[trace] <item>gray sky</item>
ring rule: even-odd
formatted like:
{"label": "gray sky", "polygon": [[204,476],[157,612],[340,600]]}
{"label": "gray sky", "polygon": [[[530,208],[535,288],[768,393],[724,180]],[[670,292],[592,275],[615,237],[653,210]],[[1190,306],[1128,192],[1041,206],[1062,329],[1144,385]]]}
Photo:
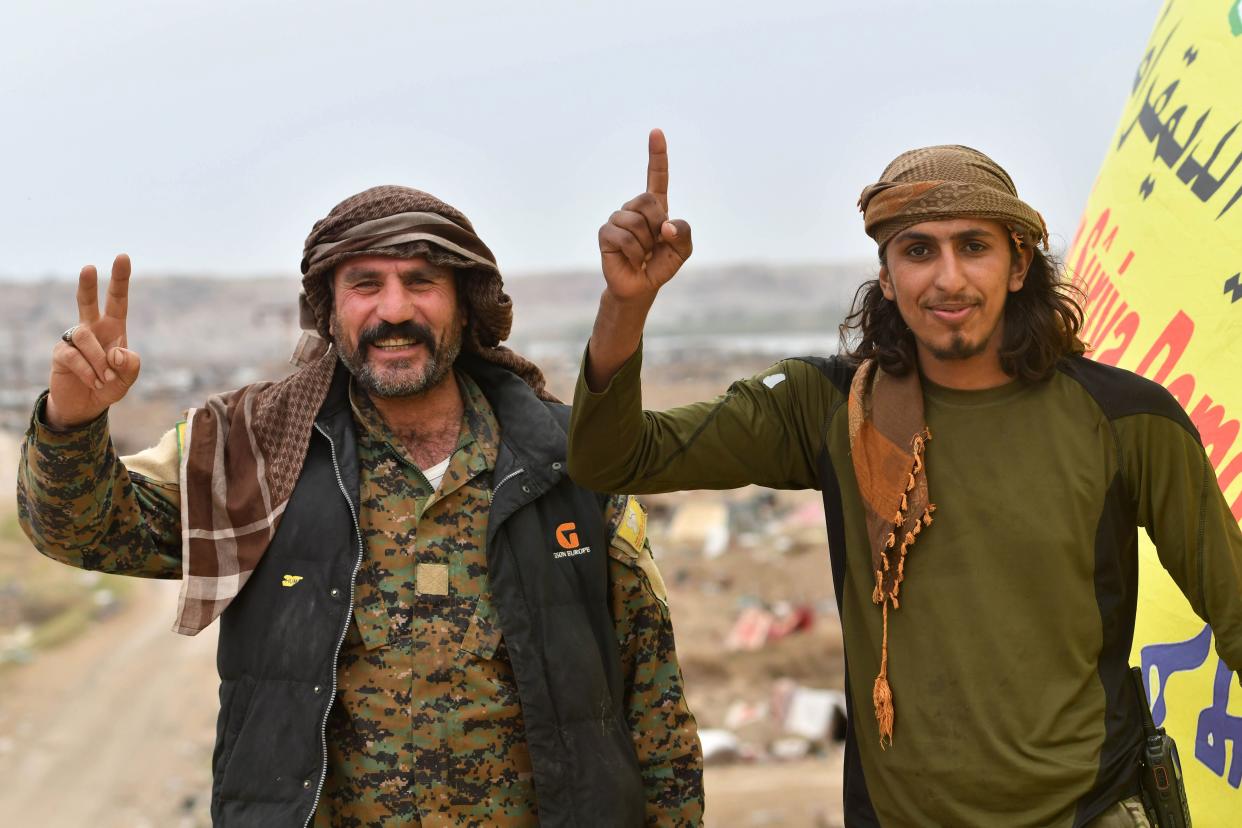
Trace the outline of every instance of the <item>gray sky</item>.
{"label": "gray sky", "polygon": [[932,143],[964,143],[982,149],[1008,168],[1024,195],[1068,243],[1117,121],[1139,58],[1162,4],[1159,0],[939,0],[612,2],[309,2],[181,3],[6,0],[0,15],[0,233],[5,249],[0,278],[72,275],[87,261],[104,265],[125,249],[141,272],[294,273],[311,223],[346,195],[378,183],[403,183],[430,191],[466,211],[507,272],[595,265],[595,232],[611,211],[644,187],[646,130],[660,125],[670,138],[671,212],[692,222],[698,261],[809,261],[872,256],[854,202],[898,151]]}

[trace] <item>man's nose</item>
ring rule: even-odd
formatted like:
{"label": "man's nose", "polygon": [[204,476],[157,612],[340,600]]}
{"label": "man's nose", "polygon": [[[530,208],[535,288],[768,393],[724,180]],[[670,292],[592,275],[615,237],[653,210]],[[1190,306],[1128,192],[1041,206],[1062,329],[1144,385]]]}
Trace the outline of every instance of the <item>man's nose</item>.
{"label": "man's nose", "polygon": [[413,304],[409,293],[399,280],[388,280],[380,291],[377,313],[383,321],[394,324],[408,321],[413,318]]}
{"label": "man's nose", "polygon": [[964,273],[964,264],[960,256],[954,250],[948,250],[941,255],[938,260],[935,275],[935,287],[944,293],[951,294],[957,293],[967,285]]}

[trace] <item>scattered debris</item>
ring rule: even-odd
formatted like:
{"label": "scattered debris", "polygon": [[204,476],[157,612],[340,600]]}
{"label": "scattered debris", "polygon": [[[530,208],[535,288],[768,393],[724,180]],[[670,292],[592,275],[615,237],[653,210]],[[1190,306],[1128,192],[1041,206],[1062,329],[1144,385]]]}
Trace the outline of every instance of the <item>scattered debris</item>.
{"label": "scattered debris", "polygon": [[846,723],[846,699],[843,691],[802,687],[790,679],[777,680],[773,688],[771,707],[773,716],[780,722],[785,732],[803,737],[817,743],[840,741],[844,739]]}
{"label": "scattered debris", "polygon": [[724,763],[737,761],[741,754],[741,744],[737,736],[728,730],[712,728],[699,730],[699,737],[703,752],[704,762],[710,764]]}
{"label": "scattered debris", "polygon": [[770,707],[767,702],[747,702],[740,700],[735,700],[730,706],[726,713],[724,721],[725,727],[731,730],[739,730],[749,725],[768,720]]}
{"label": "scattered debris", "polygon": [[669,544],[683,548],[701,550],[705,557],[717,557],[724,552],[728,545],[730,535],[728,504],[718,500],[691,500],[681,505],[674,514],[666,535]]}
{"label": "scattered debris", "polygon": [[735,622],[726,639],[725,646],[729,651],[753,651],[762,648],[766,643],[775,620],[772,613],[760,607],[752,606],[743,610]]}
{"label": "scattered debris", "polygon": [[769,643],[812,628],[815,620],[815,609],[809,604],[792,605],[782,601],[773,611],[759,605],[748,605],[743,608],[726,638],[725,645],[729,651],[752,651],[760,649]]}
{"label": "scattered debris", "polygon": [[773,759],[784,761],[800,759],[807,757],[813,752],[814,746],[809,739],[797,736],[790,736],[775,740],[769,747],[769,753]]}

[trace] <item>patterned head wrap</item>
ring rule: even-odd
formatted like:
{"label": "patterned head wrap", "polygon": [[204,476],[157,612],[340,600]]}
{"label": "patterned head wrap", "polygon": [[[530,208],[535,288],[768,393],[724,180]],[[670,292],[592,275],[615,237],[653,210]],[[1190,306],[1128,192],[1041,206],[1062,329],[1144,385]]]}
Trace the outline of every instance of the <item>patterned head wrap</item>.
{"label": "patterned head wrap", "polygon": [[1015,185],[1005,170],[982,152],[960,145],[941,145],[911,150],[901,154],[886,167],[879,180],[862,191],[857,205],[864,216],[865,230],[882,250],[892,237],[908,227],[927,221],[969,217],[992,219],[1005,224],[1017,246],[1043,244],[1047,249],[1047,228],[1041,215],[1018,197]]}
{"label": "patterned head wrap", "polygon": [[404,258],[423,257],[433,264],[453,268],[458,275],[458,290],[468,315],[462,348],[517,374],[543,398],[552,399],[545,389],[545,379],[536,365],[500,344],[510,333],[513,315],[510,297],[503,291],[503,281],[494,256],[476,233],[469,219],[455,208],[425,192],[403,186],[387,185],[372,188],[345,199],[314,225],[305,242],[301,267],[303,275],[301,298],[303,339],[293,357],[297,364],[309,364],[325,351],[329,340],[332,303],[331,279],[337,265],[353,257],[376,255]]}

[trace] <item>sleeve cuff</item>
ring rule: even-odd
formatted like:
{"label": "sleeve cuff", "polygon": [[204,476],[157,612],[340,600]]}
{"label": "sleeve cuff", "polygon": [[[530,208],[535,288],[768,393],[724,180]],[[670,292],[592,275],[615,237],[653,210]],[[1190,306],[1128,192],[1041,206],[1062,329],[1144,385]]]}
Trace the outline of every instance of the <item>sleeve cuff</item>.
{"label": "sleeve cuff", "polygon": [[46,423],[45,412],[48,393],[46,389],[38,398],[33,409],[28,435],[37,446],[55,448],[81,445],[84,440],[91,444],[95,444],[106,441],[108,435],[107,431],[108,417],[107,410],[91,422],[65,429],[54,429]]}
{"label": "sleeve cuff", "polygon": [[589,359],[589,345],[584,350],[575,395],[575,404],[579,401],[597,401],[602,399],[618,388],[626,388],[638,383],[641,373],[643,346],[641,340],[635,351],[621,366],[603,389],[597,392],[590,389],[586,381],[586,371]]}

